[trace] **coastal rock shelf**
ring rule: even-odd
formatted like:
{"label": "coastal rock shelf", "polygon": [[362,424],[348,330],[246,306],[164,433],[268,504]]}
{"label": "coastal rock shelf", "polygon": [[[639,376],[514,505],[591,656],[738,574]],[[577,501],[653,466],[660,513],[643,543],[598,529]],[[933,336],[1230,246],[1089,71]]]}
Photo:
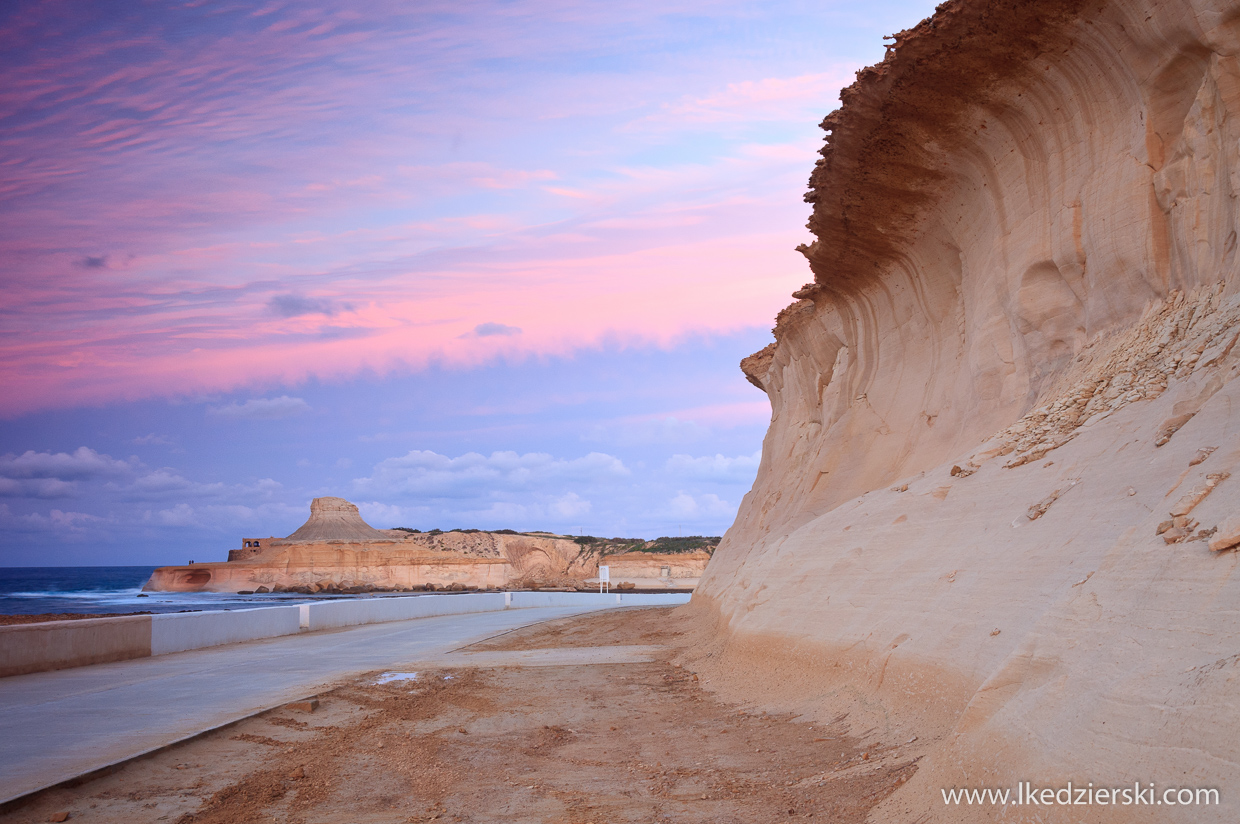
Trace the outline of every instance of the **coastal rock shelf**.
{"label": "coastal rock shelf", "polygon": [[[739,691],[804,712],[847,713],[851,727],[921,758],[917,774],[874,813],[883,822],[993,820],[994,809],[944,808],[940,787],[1152,781],[1188,786],[1234,786],[1240,731],[1235,701],[1240,643],[1240,533],[1235,518],[1240,496],[1240,289],[1236,260],[1240,176],[1240,7],[1202,0],[1031,3],[955,0],[911,30],[897,34],[884,62],[861,72],[822,126],[829,136],[809,183],[814,242],[802,248],[815,275],[777,319],[774,344],[743,361],[742,371],[771,398],[772,417],[756,482],[703,578],[691,607],[716,638],[715,654],[693,663]],[[1236,808],[1161,810],[1158,820],[1232,821]],[[1051,808],[1040,821],[1079,820],[1078,814]]]}
{"label": "coastal rock shelf", "polygon": [[[535,588],[541,586],[596,587],[601,555],[593,549],[597,544],[551,534],[477,531],[419,532],[397,529],[377,530],[364,521],[355,505],[338,497],[314,498],[308,522],[286,538],[246,539],[242,549],[229,552],[229,561],[157,568],[144,587],[145,591],[200,592],[278,591],[288,589],[307,592],[336,591],[439,589]],[[613,586],[647,589],[693,589],[710,556],[705,552],[662,553],[638,551],[606,556]]]}

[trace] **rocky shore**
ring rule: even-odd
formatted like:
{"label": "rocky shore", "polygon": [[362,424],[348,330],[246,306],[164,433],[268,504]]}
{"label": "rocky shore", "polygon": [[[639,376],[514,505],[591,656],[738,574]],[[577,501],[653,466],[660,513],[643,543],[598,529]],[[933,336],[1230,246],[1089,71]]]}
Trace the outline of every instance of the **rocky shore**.
{"label": "rocky shore", "polygon": [[326,497],[313,500],[309,520],[289,537],[245,540],[243,549],[230,551],[230,561],[157,568],[143,588],[147,591],[328,594],[358,594],[376,592],[457,591],[508,589],[542,589],[597,590],[600,564],[609,566],[612,589],[685,590],[695,587],[718,539],[664,539],[660,542],[506,531],[461,530],[421,532],[408,529],[376,530],[363,520],[356,506],[341,498]]}

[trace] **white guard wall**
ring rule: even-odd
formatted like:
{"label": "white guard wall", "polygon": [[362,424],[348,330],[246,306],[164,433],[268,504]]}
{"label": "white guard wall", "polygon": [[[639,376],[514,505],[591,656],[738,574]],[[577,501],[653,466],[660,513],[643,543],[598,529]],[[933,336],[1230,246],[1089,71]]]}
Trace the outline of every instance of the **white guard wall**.
{"label": "white guard wall", "polygon": [[309,620],[303,619],[303,626],[313,631],[381,622],[445,615],[526,608],[579,606],[586,607],[674,605],[688,603],[691,594],[647,594],[536,592],[512,592],[508,593],[482,593],[462,595],[426,595],[407,597],[324,602],[301,605]]}
{"label": "white guard wall", "polygon": [[633,606],[678,605],[688,603],[690,599],[690,593],[659,594],[599,593],[522,592],[512,592],[510,608],[522,608],[576,606]]}
{"label": "white guard wall", "polygon": [[315,631],[341,627],[435,616],[504,610],[505,606],[505,593],[479,593],[464,595],[424,595],[408,597],[332,601],[307,605],[309,616],[308,630]]}
{"label": "white guard wall", "polygon": [[358,625],[448,615],[527,608],[576,607],[670,606],[689,603],[690,593],[664,594],[529,592],[484,593],[373,598],[235,610],[61,621],[0,627],[0,677],[192,650],[213,646]]}
{"label": "white guard wall", "polygon": [[152,615],[150,655],[158,655],[212,646],[299,633],[299,607],[294,605],[241,610]]}

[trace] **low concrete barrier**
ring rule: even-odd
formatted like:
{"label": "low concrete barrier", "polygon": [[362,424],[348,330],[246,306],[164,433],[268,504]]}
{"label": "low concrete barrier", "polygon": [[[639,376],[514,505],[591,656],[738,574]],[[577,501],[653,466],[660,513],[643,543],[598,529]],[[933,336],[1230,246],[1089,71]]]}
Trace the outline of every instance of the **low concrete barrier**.
{"label": "low concrete barrier", "polygon": [[618,593],[619,605],[624,606],[657,606],[680,605],[690,603],[692,592],[670,594],[660,593]]}
{"label": "low concrete barrier", "polygon": [[477,593],[456,595],[427,595],[404,597],[333,601],[308,604],[308,629],[313,631],[366,624],[436,616],[501,610],[505,608],[505,593]]}
{"label": "low concrete barrier", "polygon": [[300,629],[299,606],[293,605],[238,610],[191,613],[159,614],[151,616],[150,655],[157,655],[298,633]]}
{"label": "low concrete barrier", "polygon": [[599,608],[625,606],[679,605],[688,602],[691,594],[538,592],[498,592],[370,598],[235,610],[57,621],[0,627],[0,677],[193,650],[213,646],[335,628],[446,615],[529,608],[578,606]]}
{"label": "low concrete barrier", "polygon": [[124,617],[58,621],[0,627],[0,677],[151,656],[152,625],[151,616],[128,616]]}
{"label": "low concrete barrier", "polygon": [[685,604],[690,600],[691,593],[660,594],[652,593],[646,594],[613,592],[609,593],[511,592],[508,608],[529,608],[567,606],[632,606]]}

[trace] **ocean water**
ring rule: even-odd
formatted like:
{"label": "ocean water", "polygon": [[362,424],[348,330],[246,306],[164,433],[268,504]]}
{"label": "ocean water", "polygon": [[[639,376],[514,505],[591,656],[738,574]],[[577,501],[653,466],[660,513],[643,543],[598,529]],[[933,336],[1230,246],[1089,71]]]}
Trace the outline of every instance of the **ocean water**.
{"label": "ocean water", "polygon": [[0,614],[83,613],[111,614],[144,611],[159,613],[193,610],[227,610],[324,600],[314,596],[274,594],[243,596],[230,593],[142,593],[141,588],[156,567],[113,566],[105,567],[0,567]]}

